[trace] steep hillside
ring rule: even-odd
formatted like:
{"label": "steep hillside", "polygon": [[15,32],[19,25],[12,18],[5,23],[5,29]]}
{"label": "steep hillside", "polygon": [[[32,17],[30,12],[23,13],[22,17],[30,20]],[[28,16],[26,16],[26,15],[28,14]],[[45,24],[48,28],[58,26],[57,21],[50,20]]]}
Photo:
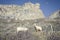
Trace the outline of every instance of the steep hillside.
{"label": "steep hillside", "polygon": [[11,19],[16,18],[14,19],[26,20],[24,19],[28,20],[31,19],[29,20],[33,19],[44,18],[46,17],[44,16],[42,10],[40,9],[40,5],[38,3],[34,4],[30,3],[24,3],[26,4],[19,6],[21,5],[0,5],[0,17],[4,18],[5,19],[10,18]]}
{"label": "steep hillside", "polygon": [[60,19],[60,10],[59,10],[55,12],[48,18],[59,19]]}

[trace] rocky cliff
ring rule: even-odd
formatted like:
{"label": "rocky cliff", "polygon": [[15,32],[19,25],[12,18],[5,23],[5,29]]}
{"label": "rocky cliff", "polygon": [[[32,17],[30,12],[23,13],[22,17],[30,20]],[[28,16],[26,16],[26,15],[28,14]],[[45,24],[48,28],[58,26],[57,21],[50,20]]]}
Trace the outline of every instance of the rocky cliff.
{"label": "rocky cliff", "polygon": [[45,16],[43,14],[42,10],[40,9],[40,5],[38,3],[34,4],[30,3],[24,3],[26,4],[19,6],[21,5],[0,5],[0,17],[4,18],[4,19],[8,18],[13,19],[13,18],[23,20],[27,19],[26,20],[36,19],[41,18],[45,18]]}
{"label": "rocky cliff", "polygon": [[56,19],[60,19],[60,10],[56,11],[55,12],[51,14],[49,18]]}

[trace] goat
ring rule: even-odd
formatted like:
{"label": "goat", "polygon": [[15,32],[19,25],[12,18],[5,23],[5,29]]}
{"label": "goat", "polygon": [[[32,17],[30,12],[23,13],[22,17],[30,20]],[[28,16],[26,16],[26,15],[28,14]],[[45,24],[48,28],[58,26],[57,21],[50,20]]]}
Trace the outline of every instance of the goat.
{"label": "goat", "polygon": [[27,31],[28,29],[29,28],[21,27],[17,27],[17,33],[20,31]]}
{"label": "goat", "polygon": [[42,27],[40,26],[36,26],[38,25],[34,24],[34,27],[37,33],[37,31],[42,31]]}

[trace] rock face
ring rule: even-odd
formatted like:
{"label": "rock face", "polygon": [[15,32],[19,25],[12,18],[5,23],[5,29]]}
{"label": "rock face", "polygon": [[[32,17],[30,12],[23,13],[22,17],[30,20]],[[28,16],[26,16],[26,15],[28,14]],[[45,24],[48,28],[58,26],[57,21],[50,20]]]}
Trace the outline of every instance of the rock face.
{"label": "rock face", "polygon": [[54,18],[59,19],[60,19],[60,10],[59,10],[55,12],[48,18],[51,18],[56,19]]}
{"label": "rock face", "polygon": [[25,3],[25,4],[21,6],[17,5],[0,5],[0,17],[5,18],[5,19],[8,18],[14,19],[12,18],[23,20],[38,19],[39,18],[45,18],[41,9],[40,10],[40,5],[38,3],[34,4],[30,3]]}

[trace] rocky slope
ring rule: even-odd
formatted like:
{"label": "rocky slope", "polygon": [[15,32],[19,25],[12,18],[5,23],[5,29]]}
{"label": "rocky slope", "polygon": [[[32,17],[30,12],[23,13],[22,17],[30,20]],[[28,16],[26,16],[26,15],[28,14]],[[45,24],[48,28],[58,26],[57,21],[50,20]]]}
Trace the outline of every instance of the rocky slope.
{"label": "rocky slope", "polygon": [[[37,21],[36,19],[46,18],[44,17],[42,10],[40,9],[40,5],[37,3],[36,4],[32,4],[32,3],[25,3],[25,4],[20,6],[19,5],[0,5],[0,34],[1,35],[0,38],[1,40],[39,40],[40,38],[37,37],[37,36],[35,36],[35,34],[32,33],[35,32],[34,25],[33,24],[37,22],[38,23],[39,21]],[[17,33],[17,27],[27,27],[29,29],[28,32],[19,32],[19,33]],[[42,37],[41,39],[43,39]],[[32,19],[34,19],[32,20]],[[43,36],[42,36],[43,37]]]}
{"label": "rocky slope", "polygon": [[50,16],[49,18],[56,19],[60,19],[60,10],[59,10],[55,12],[51,15]]}
{"label": "rocky slope", "polygon": [[4,18],[4,19],[8,18],[13,19],[13,18],[23,20],[27,19],[25,20],[36,19],[41,18],[45,18],[41,9],[40,10],[40,5],[38,3],[34,4],[30,3],[25,3],[25,4],[21,6],[19,5],[0,5],[0,17]]}
{"label": "rocky slope", "polygon": [[[50,18],[50,19],[45,19],[45,18],[41,10],[39,7],[40,5],[37,3],[38,4],[26,3],[23,5],[20,6],[19,5],[0,5],[0,40],[53,40],[53,39],[50,39],[51,36],[53,31],[57,31],[56,33],[59,31],[60,31],[59,27],[60,28],[60,21],[58,21],[54,19],[55,18],[59,15],[59,12],[57,12],[56,14],[53,14]],[[21,31],[17,33],[17,27],[27,27],[28,28],[28,31],[24,32],[24,31]],[[37,26],[42,27],[42,31],[38,31],[37,33],[36,30],[35,31],[34,24],[36,24]],[[54,20],[51,19],[53,17]],[[52,38],[56,38],[52,36]],[[60,35],[59,33],[58,35]],[[41,19],[41,18],[43,18]],[[34,19],[32,20],[32,19]],[[57,14],[58,14],[58,15]],[[57,16],[56,16],[57,15]],[[16,19],[16,20],[15,20]],[[53,33],[54,34],[54,33]],[[57,35],[57,34],[56,34]],[[59,38],[60,38],[60,37]]]}

